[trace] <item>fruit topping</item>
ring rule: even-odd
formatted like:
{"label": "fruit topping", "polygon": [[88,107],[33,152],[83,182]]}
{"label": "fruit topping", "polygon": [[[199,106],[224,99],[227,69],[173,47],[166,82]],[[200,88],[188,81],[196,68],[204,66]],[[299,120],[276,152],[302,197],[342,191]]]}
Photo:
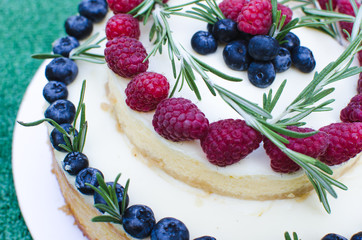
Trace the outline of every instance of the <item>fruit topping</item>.
{"label": "fruit topping", "polygon": [[144,62],[147,56],[146,50],[140,41],[136,39],[128,37],[117,37],[107,42],[105,50],[105,59],[110,69],[114,72],[122,77],[130,78],[140,73],[147,71],[148,67],[148,59]]}
{"label": "fruit topping", "polygon": [[105,31],[106,33],[107,39],[110,40],[116,37],[125,36],[133,38],[139,39],[140,35],[140,29],[138,20],[131,15],[129,14],[124,14],[120,13],[111,17],[107,22]]}
{"label": "fruit topping", "polygon": [[156,222],[153,211],[148,206],[142,205],[133,205],[126,209],[123,215],[122,222],[125,231],[131,236],[135,238],[142,239],[147,237],[150,236],[152,230],[156,224]]}
{"label": "fruit topping", "polygon": [[[113,182],[107,182],[106,184],[107,186],[115,187],[115,193],[116,195],[119,207],[119,209],[122,209],[122,203],[124,195],[125,188],[121,185],[117,183],[116,184],[115,186]],[[94,199],[94,203],[97,204],[101,204],[108,205],[107,203],[102,196],[97,192],[95,192],[93,197]],[[126,207],[128,206],[129,202],[129,197],[127,193],[126,202],[125,200]],[[98,209],[99,211],[103,213],[104,211],[100,209]]]}
{"label": "fruit topping", "polygon": [[[286,146],[287,148],[306,155],[314,158],[318,157],[325,152],[328,146],[329,141],[328,136],[325,132],[318,132],[318,133],[306,138],[293,138],[288,136],[282,135],[285,138],[290,142]],[[270,163],[271,167],[275,172],[286,173],[292,173],[298,171],[301,167],[297,164],[284,153],[273,143],[269,139],[265,138],[263,140],[264,144],[264,148],[271,161]],[[295,126],[291,126],[287,129],[297,132],[301,132],[304,133],[309,132],[313,132],[314,130],[310,128],[300,128]]]}
{"label": "fruit topping", "polygon": [[107,0],[109,7],[113,12],[114,14],[121,13],[126,13],[130,11],[140,4],[144,0]]}
{"label": "fruit topping", "polygon": [[298,36],[291,32],[288,32],[285,37],[284,37],[280,46],[281,47],[288,49],[291,53],[295,47],[299,47],[300,45],[300,41],[298,37]]}
{"label": "fruit topping", "polygon": [[209,162],[215,165],[223,167],[233,164],[244,158],[254,150],[258,148],[261,141],[262,141],[262,137],[260,133],[247,125],[244,120],[224,119],[210,124],[208,133],[205,137],[201,139],[201,147],[206,154]]}
{"label": "fruit topping", "polygon": [[88,167],[89,165],[89,161],[86,155],[82,153],[78,152],[69,152],[65,157],[62,163],[63,169],[71,175],[76,175],[82,170]]}
{"label": "fruit topping", "polygon": [[[336,7],[339,0],[331,0],[333,1],[327,0],[318,0],[320,7],[325,10],[329,10],[333,9],[333,11]],[[331,6],[330,4],[332,4],[332,8]]]}
{"label": "fruit topping", "polygon": [[74,37],[79,40],[89,37],[93,30],[93,25],[92,21],[85,17],[81,15],[76,15],[68,18],[65,22],[65,30],[67,34]]}
{"label": "fruit topping", "polygon": [[329,136],[330,143],[325,153],[319,157],[320,160],[330,166],[340,164],[352,158],[358,154],[362,149],[362,123],[358,122],[354,122],[352,123],[333,123],[321,128],[320,131],[326,132]]}
{"label": "fruit topping", "polygon": [[278,54],[272,61],[276,73],[280,73],[285,71],[289,69],[291,66],[292,65],[291,56],[290,52],[285,48],[280,47],[279,50]]}
{"label": "fruit topping", "polygon": [[303,46],[298,46],[300,47],[295,47],[291,53],[292,57],[292,62],[294,66],[302,72],[307,73],[309,73],[313,71],[316,65],[316,62],[313,55],[312,51],[308,48]]}
{"label": "fruit topping", "polygon": [[278,3],[277,6],[277,10],[280,10],[281,12],[281,16],[285,16],[285,20],[283,26],[283,27],[289,23],[292,19],[293,15],[293,11],[288,7],[280,3]]}
{"label": "fruit topping", "polygon": [[55,54],[59,54],[65,57],[69,57],[69,54],[71,51],[79,46],[79,41],[74,37],[70,36],[66,36],[58,39],[53,43],[53,53]]}
{"label": "fruit topping", "polygon": [[[50,137],[50,141],[53,147],[57,150],[62,152],[66,152],[67,151],[58,145],[66,145],[66,141],[65,143],[63,132],[62,134],[58,129],[54,128],[51,132]],[[62,127],[68,134],[71,133],[71,129],[73,129],[73,127],[71,124],[67,123],[65,124],[61,124],[60,127]],[[77,136],[78,132],[76,130],[74,135]],[[70,141],[69,137],[68,140]]]}
{"label": "fruit topping", "polygon": [[154,128],[156,132],[165,138],[169,140],[177,142],[181,141],[185,141],[203,138],[207,133],[209,125],[208,119],[205,116],[198,108],[195,104],[193,104],[190,100],[182,98],[169,98],[160,102],[156,109],[153,119],[152,123]]}
{"label": "fruit topping", "polygon": [[198,31],[192,36],[191,41],[191,45],[193,49],[193,50],[202,55],[206,55],[212,53],[213,53],[217,50],[218,44],[216,40],[213,35],[209,32],[205,31]]}
{"label": "fruit topping", "polygon": [[165,240],[170,239],[185,240],[189,240],[189,232],[187,228],[184,223],[179,220],[170,217],[166,217],[157,222],[151,233],[151,240]]}
{"label": "fruit topping", "polygon": [[340,235],[334,233],[330,233],[326,235],[320,240],[348,240],[348,239]]}
{"label": "fruit topping", "polygon": [[214,24],[212,31],[212,33],[216,39],[217,40],[221,43],[227,43],[232,41],[236,39],[239,35],[239,33],[236,22],[230,19],[221,19]]}
{"label": "fruit topping", "polygon": [[97,174],[98,174],[103,177],[103,175],[101,171],[97,169],[89,167],[82,169],[77,175],[75,181],[75,185],[78,190],[82,193],[87,195],[91,195],[94,194],[94,190],[89,186],[85,184],[89,184],[95,187],[98,187]]}
{"label": "fruit topping", "polygon": [[248,69],[251,59],[249,54],[248,53],[248,46],[246,41],[241,40],[237,40],[231,42],[226,45],[223,51],[223,58],[226,65],[230,68],[234,70],[240,71],[244,71]]}
{"label": "fruit topping", "polygon": [[259,61],[258,62],[254,61],[250,63],[248,70],[248,78],[251,83],[255,86],[261,88],[265,88],[269,86],[274,82],[276,74],[273,64],[271,62],[267,62]]}
{"label": "fruit topping", "polygon": [[362,122],[362,94],[358,94],[351,99],[349,103],[345,108],[341,110],[340,117],[341,121],[344,122]]}
{"label": "fruit topping", "polygon": [[[351,0],[338,0],[337,3],[337,9],[339,13],[347,14],[348,15],[355,16],[355,13],[352,5],[350,1]],[[346,22],[343,21],[339,22],[342,32],[343,36],[347,39],[347,34],[342,30],[346,30],[349,34],[351,34],[353,26],[353,22]],[[360,7],[360,3],[356,1],[356,4],[358,8]]]}
{"label": "fruit topping", "polygon": [[93,22],[96,23],[102,21],[105,17],[108,11],[108,5],[106,1],[104,0],[83,0],[79,3],[78,8],[78,10],[79,14],[89,19]]}
{"label": "fruit topping", "polygon": [[169,89],[169,85],[168,81],[166,77],[160,74],[152,72],[146,72],[137,75],[129,82],[125,91],[127,97],[126,100],[126,104],[132,109],[138,111],[147,112],[156,109],[157,105],[164,99],[168,98]]}
{"label": "fruit topping", "polygon": [[54,81],[50,81],[44,86],[43,91],[43,96],[47,102],[51,103],[57,100],[62,99],[67,99],[68,96],[68,92],[67,87],[63,82]]}
{"label": "fruit topping", "polygon": [[355,234],[351,237],[351,240],[362,240],[362,232],[359,232]]}
{"label": "fruit topping", "polygon": [[209,236],[204,236],[196,238],[193,240],[216,240],[216,238]]}
{"label": "fruit topping", "polygon": [[248,52],[252,58],[258,61],[268,61],[272,60],[278,55],[279,49],[279,45],[278,41],[274,38],[268,35],[258,35],[250,39],[248,47]]}
{"label": "fruit topping", "polygon": [[357,84],[357,92],[358,94],[362,93],[362,72],[361,74],[360,72],[359,77]]}
{"label": "fruit topping", "polygon": [[72,123],[75,117],[76,111],[76,109],[73,103],[67,100],[61,99],[57,100],[48,106],[44,113],[45,118],[53,119],[56,123],[60,124],[67,123]]}
{"label": "fruit topping", "polygon": [[223,0],[219,5],[220,10],[221,10],[225,17],[232,20],[236,22],[239,14],[242,9],[242,7],[249,1],[243,0]]}
{"label": "fruit topping", "polygon": [[61,57],[59,58],[55,58],[46,66],[45,73],[46,78],[50,81],[55,81],[62,82],[67,85],[74,81],[78,73],[78,68],[75,62],[67,58]]}

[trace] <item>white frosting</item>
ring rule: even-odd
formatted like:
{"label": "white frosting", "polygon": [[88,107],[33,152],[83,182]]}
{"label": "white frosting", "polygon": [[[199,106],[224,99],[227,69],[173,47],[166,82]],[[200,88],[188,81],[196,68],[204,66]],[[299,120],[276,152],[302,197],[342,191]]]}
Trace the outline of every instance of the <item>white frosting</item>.
{"label": "white frosting", "polygon": [[[191,239],[204,235],[210,235],[220,239],[282,239],[285,231],[296,231],[302,239],[317,239],[329,232],[335,232],[349,237],[360,230],[362,206],[360,202],[362,195],[362,178],[360,173],[362,166],[358,165],[340,180],[350,188],[347,192],[337,191],[339,196],[337,200],[330,198],[332,214],[328,215],[319,202],[317,196],[313,193],[303,199],[264,201],[254,201],[235,199],[206,193],[200,190],[192,188],[168,176],[160,170],[150,166],[133,152],[132,147],[125,136],[117,130],[115,119],[103,108],[107,100],[105,89],[108,75],[106,65],[96,65],[78,61],[79,73],[76,81],[69,86],[69,99],[77,105],[82,79],[88,80],[85,99],[89,128],[84,152],[90,160],[90,166],[100,169],[104,174],[107,181],[112,181],[119,172],[123,173],[120,183],[125,185],[126,179],[131,178],[129,193],[131,204],[145,204],[152,208],[157,219],[170,216],[180,219],[186,224],[190,232]],[[317,62],[317,71],[319,71],[344,50],[331,38],[314,30],[304,29],[296,32],[299,36],[302,44],[312,49]],[[270,89],[259,89],[251,85],[247,80],[246,73],[231,71],[223,64],[220,46],[216,54],[199,58],[221,70],[235,76],[240,76],[245,80],[240,83],[233,83],[218,79],[210,74],[212,81],[233,91],[252,101],[261,103],[263,93]],[[356,77],[334,84],[336,90],[331,97],[337,100],[332,106],[337,111],[315,114],[308,118],[308,126],[317,128],[331,122],[339,122],[339,110],[347,104],[351,96],[356,93]],[[200,103],[186,86],[175,96],[182,96],[191,99],[206,115],[211,122],[228,117],[236,118],[238,115],[217,98],[210,95],[202,82],[197,80],[203,99]],[[227,173],[251,174],[255,173],[280,176],[272,171],[262,147],[232,167],[218,168],[209,164],[209,167]],[[304,74],[293,69],[278,75],[271,88],[276,89],[284,79],[288,79],[288,84],[274,114],[276,115],[285,108],[302,88],[312,79],[313,74]],[[193,33],[206,28],[206,24],[173,16],[171,26],[175,35],[187,50],[191,51],[189,42]],[[156,71],[164,74],[173,82],[166,53],[164,56],[151,58],[149,71]],[[164,140],[173,148],[181,147],[191,154],[197,156],[202,161],[206,161],[198,143],[185,143],[177,144]],[[143,119],[145,125],[151,128],[152,113],[140,114],[135,113],[135,117]],[[148,51],[152,46],[147,40],[149,26],[142,27],[142,40]],[[104,24],[98,24],[95,31],[104,32]],[[65,154],[57,153],[57,158],[62,159]],[[92,198],[85,196],[86,201],[92,202]],[[74,183],[74,177],[69,176],[69,181]],[[341,224],[342,219],[349,224]]]}

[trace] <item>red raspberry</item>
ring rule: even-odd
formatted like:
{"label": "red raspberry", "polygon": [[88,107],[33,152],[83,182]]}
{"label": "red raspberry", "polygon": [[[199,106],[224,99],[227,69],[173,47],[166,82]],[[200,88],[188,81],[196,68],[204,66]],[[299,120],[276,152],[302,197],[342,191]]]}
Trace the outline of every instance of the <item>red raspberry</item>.
{"label": "red raspberry", "polygon": [[357,93],[360,94],[362,93],[362,72],[361,74],[360,72],[358,81],[357,86]]}
{"label": "red raspberry", "polygon": [[238,16],[237,21],[239,30],[243,32],[248,33],[254,35],[267,35],[272,24],[272,6],[270,0],[251,0],[249,3],[245,4]]}
{"label": "red raspberry", "polygon": [[327,126],[321,128],[320,131],[328,133],[330,143],[325,153],[319,157],[320,160],[330,166],[339,164],[344,162],[355,156],[362,151],[362,123],[358,122],[354,122],[352,123],[334,123]]}
{"label": "red raspberry", "polygon": [[242,7],[244,6],[247,1],[245,0],[223,0],[219,5],[220,10],[221,10],[225,17],[232,20],[236,22],[238,16],[241,11]]}
{"label": "red raspberry", "polygon": [[[324,132],[319,132],[312,136],[304,138],[294,138],[287,136],[281,135],[289,141],[289,144],[286,144],[286,147],[297,152],[307,155],[311,157],[316,158],[325,152],[328,146],[328,135]],[[267,138],[264,138],[264,148],[267,154],[271,160],[271,167],[275,172],[286,173],[292,173],[298,171],[301,167],[297,164],[285,154]],[[305,133],[315,131],[310,128],[300,128],[295,126],[291,126],[287,129],[297,132]]]}
{"label": "red raspberry", "polygon": [[[338,12],[349,15],[354,16],[355,16],[355,14],[352,5],[351,6],[350,0],[338,0],[337,7]],[[351,34],[353,26],[353,23],[349,22],[339,22],[340,26],[342,30],[344,29],[350,34]],[[342,33],[345,38],[347,38],[347,36],[343,31]],[[356,3],[359,9],[360,5],[357,1]]]}
{"label": "red raspberry", "polygon": [[117,74],[123,77],[132,77],[140,73],[147,71],[148,67],[148,60],[145,62],[142,61],[147,57],[147,53],[141,42],[136,39],[128,37],[117,37],[107,42],[105,50],[105,59],[110,69]]}
{"label": "red raspberry", "polygon": [[125,36],[131,37],[134,38],[139,39],[140,33],[140,29],[138,20],[133,17],[132,15],[128,14],[121,14],[121,13],[115,15],[108,20],[106,26],[106,35],[108,40],[110,40],[116,37]]}
{"label": "red raspberry", "polygon": [[[330,0],[318,0],[320,7],[325,10],[327,9],[327,5],[328,5],[328,9],[330,9]],[[338,0],[332,0],[332,9],[334,10],[336,8]]]}
{"label": "red raspberry", "polygon": [[340,118],[342,122],[362,122],[362,94],[358,94],[351,99],[349,103],[345,108],[341,110],[340,114]]}
{"label": "red raspberry", "polygon": [[201,139],[201,146],[203,150],[206,154],[209,162],[215,165],[223,167],[233,164],[239,161],[244,158],[254,150],[258,148],[260,143],[262,140],[262,135],[257,131],[247,125],[244,120],[236,119],[228,119],[224,120],[221,120],[210,124],[209,131],[205,138]]}
{"label": "red raspberry", "polygon": [[177,142],[180,141],[185,141],[203,138],[207,133],[209,125],[208,119],[205,116],[198,108],[195,104],[193,104],[190,100],[182,98],[169,98],[161,101],[158,105],[155,112],[152,123],[154,127],[155,131],[165,138],[169,140]]}
{"label": "red raspberry", "polygon": [[139,5],[144,0],[107,0],[108,4],[110,8],[113,12],[114,14],[121,13],[126,13],[130,11]]}
{"label": "red raspberry", "polygon": [[293,11],[288,7],[282,4],[278,3],[277,6],[277,10],[280,10],[281,12],[281,16],[285,16],[284,15],[286,16],[283,26],[283,27],[291,21],[293,16]]}
{"label": "red raspberry", "polygon": [[169,84],[166,77],[160,74],[152,72],[146,72],[137,75],[129,82],[125,91],[127,97],[126,104],[132,109],[138,111],[147,112],[155,109],[161,100],[167,98],[169,90]]}

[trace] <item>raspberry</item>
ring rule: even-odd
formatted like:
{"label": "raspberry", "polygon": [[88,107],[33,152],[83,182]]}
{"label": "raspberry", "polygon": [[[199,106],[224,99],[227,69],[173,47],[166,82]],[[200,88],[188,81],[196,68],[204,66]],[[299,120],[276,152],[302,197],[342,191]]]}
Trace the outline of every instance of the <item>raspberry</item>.
{"label": "raspberry", "polygon": [[146,72],[137,75],[129,82],[125,91],[127,96],[126,103],[130,108],[135,110],[145,112],[150,111],[155,109],[161,100],[167,98],[169,89],[169,84],[166,78],[162,75],[157,73],[151,72]]}
{"label": "raspberry", "polygon": [[320,160],[330,166],[339,164],[344,162],[355,156],[362,151],[362,123],[358,122],[354,122],[352,123],[334,123],[327,126],[321,128],[320,131],[328,133],[330,143],[325,153],[319,157]]}
{"label": "raspberry", "polygon": [[[338,0],[337,7],[338,12],[341,13],[353,16],[355,16],[355,14],[352,6],[349,0]],[[353,26],[353,23],[349,22],[341,22],[343,21],[339,22],[339,23],[342,30],[344,29],[350,34],[351,34]],[[347,38],[347,34],[343,31],[342,33],[345,38]],[[356,3],[359,9],[360,5],[357,1]]]}
{"label": "raspberry", "polygon": [[[286,147],[297,152],[307,155],[311,157],[316,158],[325,152],[328,145],[328,135],[323,132],[319,132],[312,136],[304,138],[294,138],[287,136],[281,135],[289,141],[289,144],[286,144]],[[269,139],[265,138],[264,140],[264,148],[267,154],[271,160],[271,167],[275,172],[288,173],[292,173],[298,171],[301,167],[297,164],[285,154],[276,146]],[[297,132],[305,133],[315,131],[310,128],[300,128],[295,126],[291,126],[287,129]]]}
{"label": "raspberry", "polygon": [[254,35],[266,35],[268,32],[272,24],[272,6],[270,0],[251,0],[249,3],[245,4],[238,16],[237,21],[239,30],[243,32],[248,33]]}
{"label": "raspberry", "polygon": [[113,12],[114,14],[121,13],[126,13],[130,11],[139,5],[144,0],[107,0],[108,4],[110,8]]}
{"label": "raspberry", "polygon": [[[319,4],[322,9],[327,10],[327,8],[330,9],[330,5],[329,7],[330,3],[329,4],[330,0],[318,0]],[[332,9],[334,10],[336,8],[338,0],[332,0]]]}
{"label": "raspberry", "polygon": [[361,74],[360,72],[358,81],[357,86],[357,92],[358,94],[362,93],[362,72]]}
{"label": "raspberry", "polygon": [[147,71],[148,67],[148,60],[143,62],[146,57],[147,57],[147,53],[141,42],[136,39],[128,37],[117,37],[107,42],[105,50],[105,59],[110,69],[114,72],[122,77],[126,77],[130,78],[140,73]]}
{"label": "raspberry", "polygon": [[245,5],[246,1],[247,0],[223,0],[219,5],[220,10],[221,10],[225,17],[232,20],[236,22],[238,16],[241,11],[242,7]]}
{"label": "raspberry", "polygon": [[230,165],[235,163],[239,161],[244,158],[254,150],[258,148],[260,143],[262,140],[262,135],[257,131],[247,125],[244,120],[236,119],[228,119],[224,120],[221,120],[210,124],[209,131],[206,137],[201,140],[201,146],[204,152],[205,152],[210,163],[221,167]]}
{"label": "raspberry", "polygon": [[342,122],[362,122],[362,94],[358,94],[351,99],[349,103],[345,108],[341,110],[340,114],[340,118]]}
{"label": "raspberry", "polygon": [[285,16],[284,15],[286,16],[283,26],[283,27],[289,23],[292,19],[293,15],[293,11],[288,7],[282,4],[278,3],[277,6],[277,10],[280,10],[281,12],[281,16]]}
{"label": "raspberry", "polygon": [[129,14],[121,14],[121,13],[115,15],[109,19],[106,25],[106,35],[108,40],[110,40],[116,37],[125,36],[131,37],[134,38],[139,39],[140,34],[140,30],[139,23],[137,19],[133,18],[133,16]]}
{"label": "raspberry", "polygon": [[154,127],[155,131],[165,138],[169,140],[177,142],[180,141],[185,141],[204,138],[203,137],[207,134],[209,123],[207,119],[204,114],[199,110],[197,106],[187,99],[181,98],[169,98],[161,101],[158,105],[155,112],[152,123]]}

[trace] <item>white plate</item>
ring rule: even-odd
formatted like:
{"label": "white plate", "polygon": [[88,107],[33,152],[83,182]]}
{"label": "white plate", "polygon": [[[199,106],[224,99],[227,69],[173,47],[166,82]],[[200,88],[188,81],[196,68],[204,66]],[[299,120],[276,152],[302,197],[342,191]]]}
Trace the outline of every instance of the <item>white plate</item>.
{"label": "white plate", "polygon": [[[12,151],[12,164],[15,187],[21,211],[28,227],[34,240],[79,240],[86,239],[78,228],[74,223],[74,218],[60,209],[66,204],[61,193],[55,175],[51,173],[51,152],[48,143],[48,135],[46,125],[42,125],[35,127],[23,127],[15,122]],[[45,68],[45,64],[43,64],[36,73],[25,94],[16,119],[26,122],[37,120],[43,118],[43,110],[44,100],[42,96],[42,89],[46,83],[43,76]]]}

